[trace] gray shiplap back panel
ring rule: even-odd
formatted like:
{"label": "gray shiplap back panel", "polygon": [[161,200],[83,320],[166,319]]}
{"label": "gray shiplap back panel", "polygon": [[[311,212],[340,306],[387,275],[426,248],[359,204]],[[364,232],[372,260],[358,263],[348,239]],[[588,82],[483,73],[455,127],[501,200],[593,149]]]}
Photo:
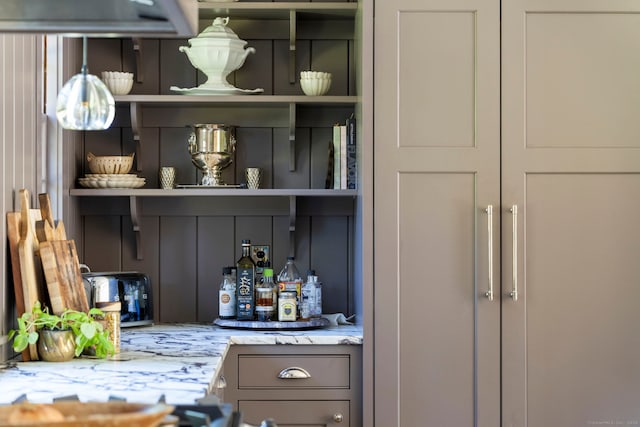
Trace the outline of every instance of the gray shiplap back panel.
{"label": "gray shiplap back panel", "polygon": [[182,88],[188,88],[196,86],[197,76],[196,69],[191,65],[186,54],[177,50],[181,46],[188,46],[187,40],[180,39],[160,40],[160,50],[161,54],[159,60],[160,68],[160,94],[170,94],[175,93],[170,90],[170,86],[176,86]]}
{"label": "gray shiplap back panel", "polygon": [[349,286],[348,267],[350,260],[348,241],[349,230],[347,217],[314,217],[312,223],[311,237],[312,241],[311,264],[323,285],[322,292],[324,313],[348,313],[348,290]]}
{"label": "gray shiplap back panel", "polygon": [[288,134],[288,129],[280,129],[274,129],[274,151],[273,156],[274,178],[274,188],[309,188],[309,162],[310,150],[309,129],[301,128],[296,129],[295,152],[295,170],[290,172],[289,165],[290,146]]}
{"label": "gray shiplap back panel", "polygon": [[131,220],[130,216],[122,216],[122,271],[136,271],[148,275],[152,289],[154,320],[159,320],[159,305],[158,301],[160,294],[160,278],[159,263],[160,247],[159,224],[159,217],[155,216],[142,216],[140,220],[141,231],[143,235],[142,244],[142,252],[144,257],[141,261],[137,259],[137,248]]}
{"label": "gray shiplap back panel", "polygon": [[261,188],[272,188],[271,174],[272,170],[272,133],[270,128],[238,128],[236,132],[237,141],[236,145],[235,164],[235,184],[247,182],[244,173],[246,167],[260,167],[263,171],[263,178]]}
{"label": "gray shiplap back panel", "polygon": [[[108,256],[101,265],[112,269],[139,270],[150,275],[154,292],[156,321],[211,321],[217,314],[217,293],[223,265],[236,263],[240,253],[240,239],[249,238],[255,244],[271,245],[272,266],[277,276],[290,252],[288,198],[239,197],[146,197],[141,199],[142,213],[141,228],[143,260],[136,260],[135,236],[129,216],[129,198],[95,198],[81,198],[80,208],[85,220],[84,257],[95,260],[100,252],[89,239],[99,235],[107,246],[122,255]],[[250,166],[263,167],[263,188],[324,188],[328,157],[328,147],[334,123],[343,123],[354,110],[349,106],[296,106],[296,171],[289,171],[289,107],[285,106],[264,108],[260,106],[142,106],[141,150],[136,161],[147,181],[145,188],[158,188],[158,171],[161,166],[177,167],[177,184],[196,184],[202,176],[191,162],[186,142],[193,123],[223,123],[237,126],[237,150],[233,164],[222,172],[228,183],[245,183],[244,168]],[[324,22],[299,14],[296,47],[296,82],[289,83],[289,20],[231,20],[229,26],[257,52],[248,56],[244,66],[229,76],[229,82],[243,89],[265,88],[264,95],[303,95],[299,83],[299,71],[313,69],[334,73],[330,95],[355,95],[353,77],[352,22],[338,19]],[[351,236],[347,219],[355,213],[350,198],[298,198],[295,240],[296,264],[304,277],[308,268],[315,268],[326,285],[326,310],[347,312],[350,278],[348,253]],[[204,82],[205,76],[191,65],[186,54],[178,51],[178,47],[189,45],[187,40],[163,40],[141,39],[141,50],[143,82],[134,84],[131,94],[172,94],[169,86],[192,87]],[[128,153],[135,149],[128,107],[119,105],[113,128],[105,132],[86,132],[78,176],[85,172],[87,151],[100,155]],[[131,39],[92,40],[89,62],[95,74],[104,69],[137,71]],[[202,20],[201,29],[212,22]]]}
{"label": "gray shiplap back panel", "polygon": [[228,81],[235,86],[241,89],[255,89],[260,88],[264,89],[264,94],[273,94],[273,80],[272,75],[273,63],[272,42],[269,40],[248,40],[246,47],[253,47],[256,53],[249,53],[243,66],[238,70],[228,77]]}
{"label": "gray shiplap back panel", "polygon": [[85,243],[84,246],[84,256],[80,258],[82,263],[87,264],[92,271],[118,271],[122,270],[121,259],[121,245],[120,240],[111,237],[121,235],[121,220],[120,216],[86,216],[84,219],[84,229],[83,234]]}
{"label": "gray shiplap back panel", "polygon": [[218,316],[218,292],[222,277],[222,267],[235,265],[235,259],[234,218],[230,216],[200,216],[197,221],[197,254],[198,258],[197,277],[197,321],[204,322],[210,322]]}
{"label": "gray shiplap back panel", "polygon": [[197,299],[196,289],[197,277],[197,236],[196,217],[161,217],[160,222],[160,275],[161,279],[160,290],[160,316],[159,321],[164,322],[196,321]]}

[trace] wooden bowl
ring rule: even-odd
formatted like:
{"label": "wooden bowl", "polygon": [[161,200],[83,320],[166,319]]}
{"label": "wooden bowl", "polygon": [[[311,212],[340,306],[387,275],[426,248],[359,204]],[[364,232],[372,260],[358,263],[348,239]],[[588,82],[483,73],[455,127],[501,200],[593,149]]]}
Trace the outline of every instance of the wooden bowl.
{"label": "wooden bowl", "polygon": [[87,155],[88,166],[92,173],[97,174],[126,174],[132,169],[135,152],[125,156],[97,156],[90,152]]}
{"label": "wooden bowl", "polygon": [[62,401],[49,404],[24,403],[0,406],[0,427],[18,426],[23,427],[84,427],[88,426],[95,427],[155,427],[170,413],[175,409],[172,405],[156,404],[150,405],[117,401],[101,402],[92,402]]}

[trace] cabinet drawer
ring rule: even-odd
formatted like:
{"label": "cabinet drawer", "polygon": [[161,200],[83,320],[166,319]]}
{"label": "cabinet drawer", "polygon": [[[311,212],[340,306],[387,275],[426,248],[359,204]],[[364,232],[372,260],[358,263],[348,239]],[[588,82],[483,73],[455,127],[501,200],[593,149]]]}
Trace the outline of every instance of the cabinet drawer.
{"label": "cabinet drawer", "polygon": [[[338,426],[345,427],[350,425],[349,401],[244,401],[242,400],[238,403],[244,422],[253,425],[259,425],[262,420],[266,418],[272,418],[278,425],[290,427],[329,426]],[[335,422],[340,418],[341,422]]]}
{"label": "cabinet drawer", "polygon": [[[350,385],[350,355],[325,355],[321,356],[309,355],[286,355],[276,356],[260,355],[260,356],[239,354],[238,359],[238,389],[254,389],[258,388],[279,389],[285,388],[289,389],[298,388],[341,388],[348,389]],[[302,368],[309,374],[309,378],[279,378],[279,374],[284,370],[290,368]]]}

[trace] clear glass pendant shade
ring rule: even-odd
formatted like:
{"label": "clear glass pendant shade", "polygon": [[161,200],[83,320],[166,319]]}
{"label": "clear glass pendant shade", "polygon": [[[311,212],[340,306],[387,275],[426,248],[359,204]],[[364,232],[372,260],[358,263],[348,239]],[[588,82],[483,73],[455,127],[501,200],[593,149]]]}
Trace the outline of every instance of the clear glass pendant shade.
{"label": "clear glass pendant shade", "polygon": [[56,111],[57,118],[63,128],[75,130],[98,130],[107,129],[113,121],[115,113],[115,104],[114,99],[107,87],[97,76],[83,73],[74,76],[64,85],[58,96]]}
{"label": "clear glass pendant shade", "polygon": [[63,128],[74,130],[100,130],[107,129],[113,121],[115,114],[115,104],[113,96],[107,87],[97,76],[88,74],[86,64],[86,36],[83,42],[83,65],[80,73],[75,75],[64,85],[57,98],[56,115],[59,122]]}

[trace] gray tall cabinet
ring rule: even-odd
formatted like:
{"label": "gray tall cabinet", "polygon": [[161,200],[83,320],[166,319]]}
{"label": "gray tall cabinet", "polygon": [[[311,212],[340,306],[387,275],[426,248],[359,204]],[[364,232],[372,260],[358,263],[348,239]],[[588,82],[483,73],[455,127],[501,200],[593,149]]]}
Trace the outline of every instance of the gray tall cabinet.
{"label": "gray tall cabinet", "polygon": [[375,43],[375,147],[374,174],[375,378],[374,417],[376,426],[583,426],[599,424],[631,425],[640,423],[640,334],[636,325],[640,285],[640,106],[640,3],[620,0],[503,0],[404,0],[376,2]]}

